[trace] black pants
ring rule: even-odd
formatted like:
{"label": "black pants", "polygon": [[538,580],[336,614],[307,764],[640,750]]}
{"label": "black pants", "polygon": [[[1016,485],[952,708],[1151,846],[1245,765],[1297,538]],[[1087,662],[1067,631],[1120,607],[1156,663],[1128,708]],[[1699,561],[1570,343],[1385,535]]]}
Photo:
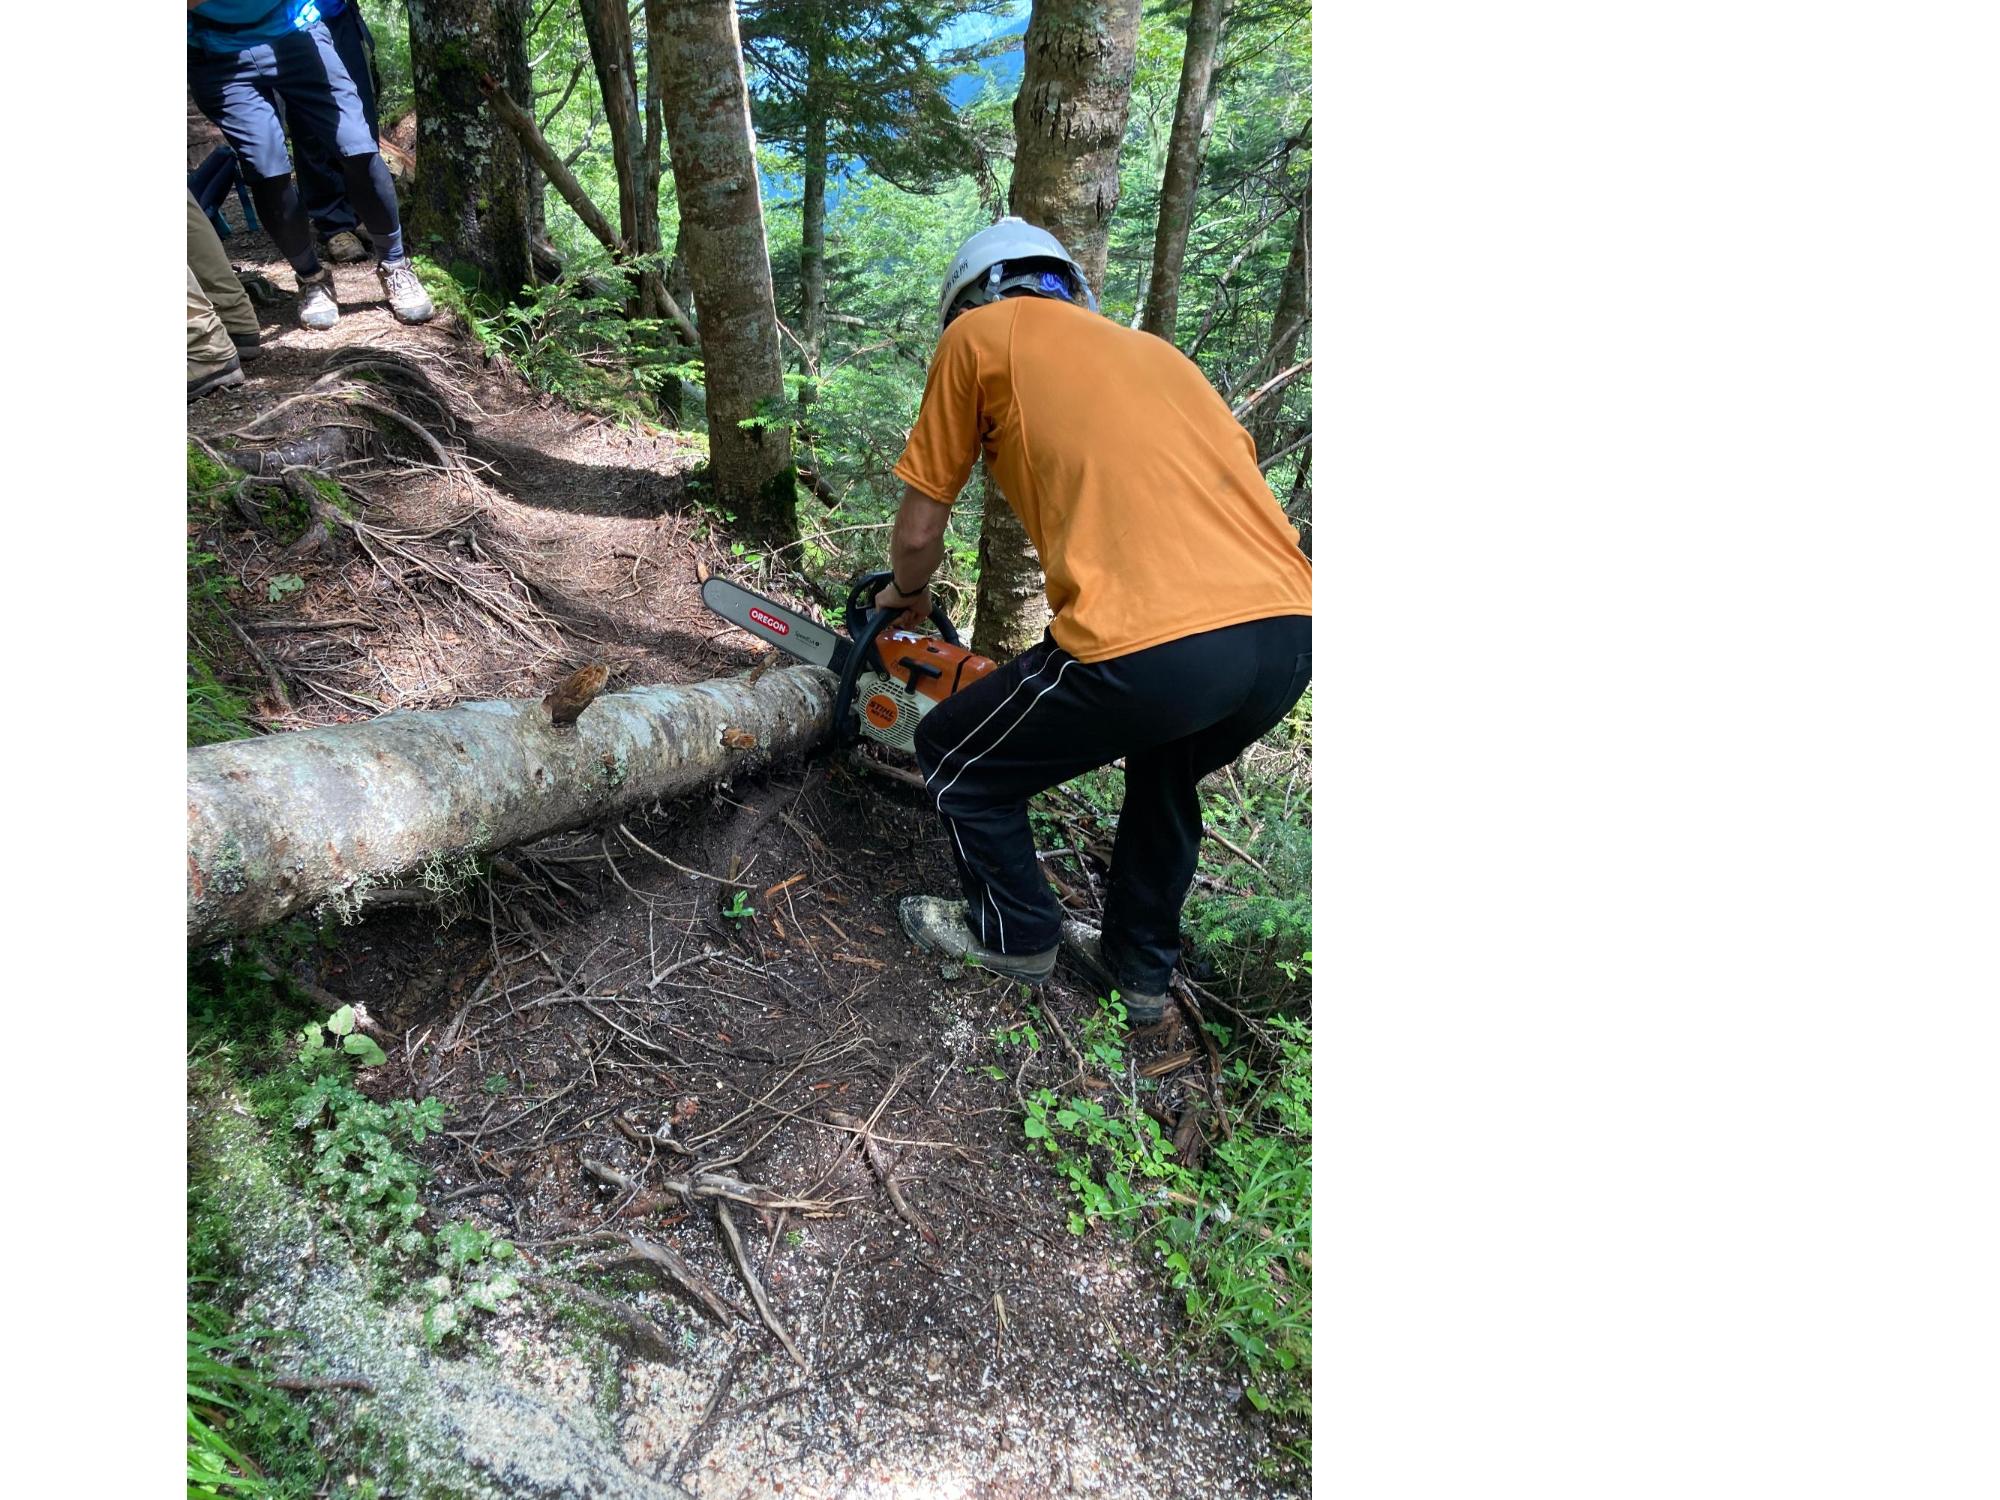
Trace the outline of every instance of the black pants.
{"label": "black pants", "polygon": [[[360,223],[355,209],[347,198],[344,172],[339,157],[329,151],[326,141],[312,134],[295,132],[292,139],[294,168],[301,200],[317,236],[323,240],[337,233],[354,231]],[[353,0],[324,23],[356,89],[371,134],[379,137],[379,120],[371,56],[373,45],[357,0]]]}
{"label": "black pants", "polygon": [[1178,959],[1181,907],[1193,878],[1202,828],[1196,784],[1275,726],[1298,700],[1310,679],[1310,619],[1282,616],[1221,628],[1094,664],[1078,662],[1049,639],[928,713],[915,737],[919,768],[944,822],[968,904],[968,920],[983,946],[1011,955],[1044,951],[1058,941],[1062,914],[1039,869],[1027,815],[1029,796],[1124,756],[1126,795],[1115,840],[1105,915],[1103,955],[1120,987],[1138,993],[1161,993]]}

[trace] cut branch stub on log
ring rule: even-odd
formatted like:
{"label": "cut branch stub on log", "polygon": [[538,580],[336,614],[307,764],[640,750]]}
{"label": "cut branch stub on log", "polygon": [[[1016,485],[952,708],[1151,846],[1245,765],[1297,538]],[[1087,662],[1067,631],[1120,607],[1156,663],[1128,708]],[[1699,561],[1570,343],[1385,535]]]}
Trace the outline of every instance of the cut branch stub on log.
{"label": "cut branch stub on log", "polygon": [[[192,945],[238,936],[322,903],[356,904],[369,887],[442,863],[501,850],[712,785],[754,756],[759,763],[803,753],[821,741],[830,727],[834,678],[819,668],[799,666],[770,671],[753,685],[739,679],[634,689],[597,698],[571,728],[557,728],[537,700],[479,702],[442,710],[392,713],[372,721],[206,746],[188,751],[187,936]],[[723,732],[731,727],[755,736],[755,749],[731,749]]]}

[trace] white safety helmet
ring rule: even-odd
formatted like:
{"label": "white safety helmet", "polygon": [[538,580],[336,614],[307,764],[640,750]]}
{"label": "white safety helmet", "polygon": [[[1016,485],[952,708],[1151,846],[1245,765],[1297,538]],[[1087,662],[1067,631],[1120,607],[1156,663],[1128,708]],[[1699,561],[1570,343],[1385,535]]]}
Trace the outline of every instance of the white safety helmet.
{"label": "white safety helmet", "polygon": [[971,236],[959,249],[944,280],[937,313],[941,332],[954,305],[962,299],[981,303],[996,300],[1010,290],[1025,289],[1069,298],[1070,292],[1040,281],[1045,274],[1058,283],[1061,276],[1042,270],[1008,274],[1007,262],[1055,260],[1070,267],[1077,295],[1093,312],[1098,306],[1082,268],[1054,236],[1018,217],[1009,216]]}

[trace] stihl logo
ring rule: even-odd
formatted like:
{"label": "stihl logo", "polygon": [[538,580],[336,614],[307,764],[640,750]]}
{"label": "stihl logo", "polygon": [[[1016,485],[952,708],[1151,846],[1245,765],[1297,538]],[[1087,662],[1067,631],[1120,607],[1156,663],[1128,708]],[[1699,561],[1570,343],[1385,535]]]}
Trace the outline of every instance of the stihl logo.
{"label": "stihl logo", "polygon": [[763,610],[753,607],[749,611],[750,619],[776,634],[781,635],[789,635],[789,625]]}

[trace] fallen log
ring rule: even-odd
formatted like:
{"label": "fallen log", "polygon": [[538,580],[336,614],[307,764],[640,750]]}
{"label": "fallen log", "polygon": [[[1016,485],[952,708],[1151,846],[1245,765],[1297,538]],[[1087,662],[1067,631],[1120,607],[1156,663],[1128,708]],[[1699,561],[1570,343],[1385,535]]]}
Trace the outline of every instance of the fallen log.
{"label": "fallen log", "polygon": [[392,713],[371,721],[230,742],[188,750],[187,938],[192,945],[249,933],[301,910],[332,904],[352,912],[375,886],[425,884],[463,861],[711,786],[739,768],[803,753],[823,738],[830,725],[835,679],[818,668],[798,666],[768,671],[754,684],[742,678],[616,692],[593,700],[573,727],[557,728],[538,700],[483,701],[441,710]]}

